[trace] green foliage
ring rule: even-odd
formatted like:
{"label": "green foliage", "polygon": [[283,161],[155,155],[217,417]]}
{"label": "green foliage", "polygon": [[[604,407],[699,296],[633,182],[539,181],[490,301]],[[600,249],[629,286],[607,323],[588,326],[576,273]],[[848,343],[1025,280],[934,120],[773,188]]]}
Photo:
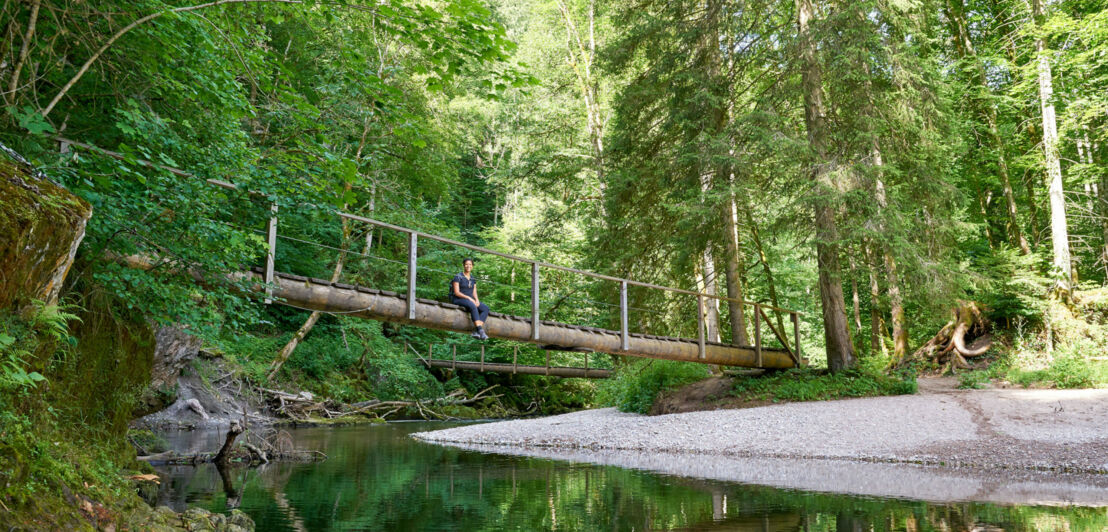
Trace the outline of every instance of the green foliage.
{"label": "green foliage", "polygon": [[618,368],[613,376],[598,386],[597,403],[606,406],[614,406],[624,412],[647,413],[660,393],[706,378],[710,375],[706,366],[700,364],[660,360],[637,360]]}
{"label": "green foliage", "polygon": [[749,400],[780,401],[811,401],[858,397],[911,394],[916,393],[917,387],[914,375],[887,375],[869,368],[863,368],[832,374],[806,368],[772,372],[758,377],[737,377],[732,391],[735,395]]}
{"label": "green foliage", "polygon": [[1006,246],[1001,246],[976,257],[973,269],[979,276],[978,288],[974,293],[974,297],[984,304],[990,318],[1007,326],[1012,326],[1018,321],[1024,324],[1037,324],[1042,322],[1043,313],[1046,309],[1045,297],[1051,284],[1050,279],[1041,273],[1042,261],[1036,254],[1021,255],[1018,249]]}
{"label": "green foliage", "polygon": [[960,373],[958,374],[959,382],[958,389],[980,389],[985,387],[990,378],[990,371],[985,371],[978,370]]}
{"label": "green foliage", "polygon": [[67,305],[47,305],[40,301],[35,301],[34,306],[26,317],[14,316],[6,312],[0,315],[0,393],[13,392],[26,392],[46,380],[42,373],[31,368],[43,369],[43,364],[35,360],[53,346],[73,346],[76,342],[68,333],[68,322],[79,319],[74,312],[74,307]]}

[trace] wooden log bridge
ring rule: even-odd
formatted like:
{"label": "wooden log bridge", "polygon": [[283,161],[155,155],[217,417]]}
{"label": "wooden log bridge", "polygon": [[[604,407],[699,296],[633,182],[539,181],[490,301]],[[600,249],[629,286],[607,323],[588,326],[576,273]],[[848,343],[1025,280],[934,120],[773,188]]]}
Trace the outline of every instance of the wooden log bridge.
{"label": "wooden log bridge", "polygon": [[[548,321],[539,321],[536,328],[530,318],[492,312],[484,326],[489,336],[506,340],[560,346],[568,350],[583,349],[604,353],[732,366],[784,369],[796,366],[788,350],[765,347],[741,346],[691,339],[631,333],[626,334],[627,348],[623,349],[624,332]],[[283,273],[273,272],[268,291],[263,283],[267,274],[259,267],[250,273],[258,282],[255,288],[276,302],[304,309],[336,313],[427,328],[460,332],[474,331],[470,315],[460,306],[424,298],[410,298],[404,294]],[[536,329],[541,340],[533,336]]]}
{"label": "wooden log bridge", "polygon": [[[431,240],[528,265],[531,271],[531,316],[527,317],[491,313],[484,327],[491,337],[566,349],[720,365],[775,369],[801,366],[799,312],[754,302],[614,277],[513,255],[341,211],[330,211],[338,218],[405,234],[408,241],[407,293],[403,294],[277,272],[275,266],[278,231],[278,204],[273,197],[246,190],[248,198],[265,197],[267,248],[265,267],[230,277],[253,277],[255,291],[263,293],[265,302],[284,304],[304,309],[344,314],[435,329],[465,332],[474,330],[469,315],[460,306],[416,297],[419,240]],[[540,269],[558,270],[618,285],[620,330],[611,330],[540,320]],[[696,299],[697,339],[630,333],[628,294],[629,285]],[[707,339],[706,306],[711,299],[752,307],[753,346],[712,342]],[[204,180],[211,186],[240,191],[239,185],[218,179],[206,179],[184,170],[145,160],[135,160],[140,165],[165,170],[181,177]],[[58,136],[57,141],[119,159],[134,160],[128,156]],[[791,346],[783,322],[770,320],[767,311],[787,314],[791,319],[793,332]],[[149,269],[154,266],[146,257],[116,257],[130,266]],[[783,348],[766,347],[763,341],[763,326],[767,327]],[[203,276],[194,275],[200,282]]]}

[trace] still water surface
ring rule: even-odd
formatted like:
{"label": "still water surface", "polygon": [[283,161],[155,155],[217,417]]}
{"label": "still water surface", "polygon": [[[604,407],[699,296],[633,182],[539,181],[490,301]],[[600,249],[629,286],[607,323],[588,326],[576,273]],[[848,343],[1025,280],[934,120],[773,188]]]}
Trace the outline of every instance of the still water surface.
{"label": "still water surface", "polygon": [[[258,531],[397,530],[410,531],[550,530],[613,531],[675,530],[784,531],[1108,531],[1108,512],[1105,508],[1008,506],[979,503],[938,504],[915,501],[824,494],[678,477],[622,468],[471,452],[414,441],[409,433],[448,427],[445,423],[392,423],[383,425],[289,430],[298,448],[321,450],[330,458],[320,463],[274,463],[255,468],[237,468],[223,478],[212,465],[160,467],[163,478],[157,501],[179,511],[196,506],[223,513],[236,506],[254,518]],[[169,439],[178,450],[217,450],[222,435],[218,433],[177,433]]]}

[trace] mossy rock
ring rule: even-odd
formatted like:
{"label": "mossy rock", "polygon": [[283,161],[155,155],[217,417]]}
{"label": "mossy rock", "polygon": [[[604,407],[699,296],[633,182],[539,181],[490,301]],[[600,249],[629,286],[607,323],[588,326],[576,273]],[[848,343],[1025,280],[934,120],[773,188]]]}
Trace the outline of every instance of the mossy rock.
{"label": "mossy rock", "polygon": [[32,170],[0,154],[0,233],[6,237],[0,240],[0,263],[6,275],[0,277],[0,308],[27,309],[33,300],[55,302],[92,212],[91,206],[62,187],[36,176]]}

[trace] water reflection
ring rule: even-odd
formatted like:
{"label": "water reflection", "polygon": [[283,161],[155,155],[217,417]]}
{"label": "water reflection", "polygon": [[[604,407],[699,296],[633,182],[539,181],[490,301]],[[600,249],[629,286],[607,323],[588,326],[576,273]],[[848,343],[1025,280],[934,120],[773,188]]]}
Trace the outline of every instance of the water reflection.
{"label": "water reflection", "polygon": [[[234,467],[221,475],[212,465],[166,467],[157,502],[181,511],[192,505],[225,512],[236,505],[253,517],[260,531],[384,530],[604,530],[863,531],[1108,530],[1108,511],[1102,508],[1051,508],[970,503],[938,504],[901,500],[831,495],[684,478],[621,468],[479,453],[415,442],[407,434],[439,427],[443,424],[401,423],[381,426],[301,429],[292,431],[298,447],[324,451],[330,458],[322,463],[272,463],[252,469]],[[177,448],[218,447],[219,434],[180,433],[171,439]]]}

